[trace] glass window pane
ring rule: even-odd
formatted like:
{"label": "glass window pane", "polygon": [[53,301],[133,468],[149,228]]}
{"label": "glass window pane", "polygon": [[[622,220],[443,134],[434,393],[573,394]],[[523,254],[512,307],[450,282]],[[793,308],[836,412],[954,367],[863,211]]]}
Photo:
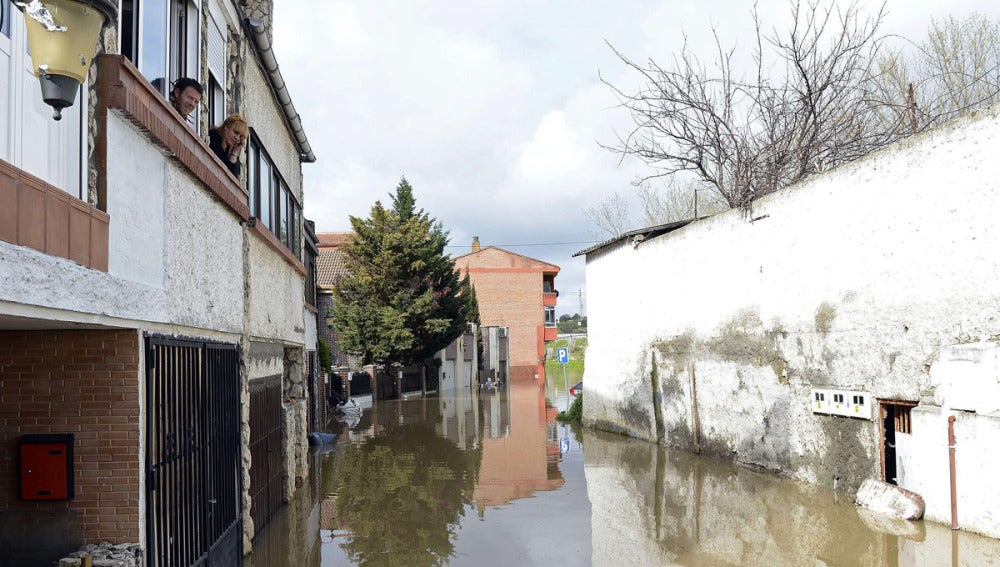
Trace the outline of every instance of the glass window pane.
{"label": "glass window pane", "polygon": [[260,184],[261,188],[260,195],[260,213],[259,218],[264,226],[271,230],[271,212],[273,201],[271,186],[273,179],[270,164],[262,154],[259,160],[260,168]]}
{"label": "glass window pane", "polygon": [[258,150],[256,144],[251,140],[248,146],[248,165],[247,169],[248,175],[248,188],[250,195],[250,206],[251,216],[255,217],[259,217],[259,206],[260,188],[257,183]]}
{"label": "glass window pane", "polygon": [[139,69],[146,78],[166,96],[168,87],[166,78],[167,74],[167,14],[168,0],[147,0],[140,5],[140,60]]}
{"label": "glass window pane", "polygon": [[10,38],[10,25],[11,7],[8,0],[0,0],[0,33]]}
{"label": "glass window pane", "polygon": [[293,214],[292,218],[293,226],[293,249],[295,254],[300,260],[302,259],[301,250],[301,227],[302,223],[301,214],[301,210],[298,205],[293,203],[293,209],[292,207]]}
{"label": "glass window pane", "polygon": [[139,64],[137,58],[136,40],[138,28],[138,23],[136,6],[137,0],[123,0],[121,7],[121,13],[120,17],[121,25],[121,32],[120,45],[121,53],[127,58],[138,68]]}
{"label": "glass window pane", "polygon": [[278,231],[277,236],[287,247],[290,243],[288,230],[289,222],[289,196],[287,187],[282,183],[279,203],[280,207],[280,214],[278,224]]}

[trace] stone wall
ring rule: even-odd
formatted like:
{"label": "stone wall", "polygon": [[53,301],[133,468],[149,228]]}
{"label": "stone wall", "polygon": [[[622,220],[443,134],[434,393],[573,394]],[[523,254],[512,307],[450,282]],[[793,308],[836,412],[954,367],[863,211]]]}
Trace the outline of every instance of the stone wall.
{"label": "stone wall", "polygon": [[[964,450],[976,454],[1000,441],[985,412],[958,405],[964,376],[1000,376],[1000,364],[985,357],[970,373],[935,373],[942,352],[950,346],[994,340],[1000,335],[996,306],[1000,300],[1000,232],[995,229],[995,211],[1000,210],[1000,164],[992,154],[1000,141],[1000,111],[994,108],[949,124],[754,202],[753,212],[729,211],[647,241],[618,243],[587,255],[589,345],[586,362],[586,423],[727,458],[841,490],[854,490],[865,478],[881,476],[882,436],[876,408],[863,419],[813,413],[811,394],[815,387],[860,392],[870,399],[908,401],[933,411],[972,410]],[[1000,505],[996,490],[963,494],[965,512],[962,527],[1000,536],[1000,522],[981,508]],[[930,462],[931,448],[946,432],[913,422],[909,467],[941,467],[940,455]],[[924,486],[929,518],[939,518],[949,504],[948,483]],[[967,486],[981,486],[982,466],[959,468]],[[1000,400],[995,390],[982,390],[984,396]]]}

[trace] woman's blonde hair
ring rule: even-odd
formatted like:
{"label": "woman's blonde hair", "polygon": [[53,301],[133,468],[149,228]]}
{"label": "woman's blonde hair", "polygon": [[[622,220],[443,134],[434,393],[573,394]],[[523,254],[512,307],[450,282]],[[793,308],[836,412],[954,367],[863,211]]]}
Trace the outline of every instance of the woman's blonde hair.
{"label": "woman's blonde hair", "polygon": [[[239,134],[241,134],[244,138],[248,138],[249,134],[248,122],[239,114],[232,114],[226,118],[224,122],[219,126],[215,130],[221,135],[226,128],[231,128]],[[222,138],[222,144],[224,149],[228,149],[228,145],[224,136]]]}

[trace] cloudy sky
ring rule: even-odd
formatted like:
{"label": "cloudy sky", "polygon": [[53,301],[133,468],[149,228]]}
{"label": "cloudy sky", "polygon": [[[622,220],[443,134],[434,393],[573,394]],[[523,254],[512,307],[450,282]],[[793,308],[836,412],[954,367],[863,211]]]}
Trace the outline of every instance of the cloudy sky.
{"label": "cloudy sky", "polygon": [[[644,171],[640,163],[620,158],[598,144],[614,144],[615,131],[626,131],[630,121],[598,74],[618,86],[634,85],[636,80],[606,45],[606,41],[634,60],[668,63],[687,35],[689,46],[706,60],[712,56],[711,28],[715,26],[724,43],[751,49],[751,2],[732,0],[618,0],[614,2],[503,0],[311,1],[275,0],[275,51],[318,161],[303,166],[306,186],[305,212],[321,232],[350,230],[349,216],[367,217],[376,199],[387,203],[401,176],[411,181],[418,204],[450,230],[453,256],[468,252],[472,238],[561,266],[556,283],[561,293],[558,313],[585,313],[584,260],[571,255],[608,236],[591,225],[583,211],[612,194],[635,195],[630,182]],[[888,0],[884,30],[920,40],[931,17],[964,16],[975,10],[997,20],[1000,8],[994,0]],[[788,0],[760,0],[758,9],[765,27],[787,28]]]}

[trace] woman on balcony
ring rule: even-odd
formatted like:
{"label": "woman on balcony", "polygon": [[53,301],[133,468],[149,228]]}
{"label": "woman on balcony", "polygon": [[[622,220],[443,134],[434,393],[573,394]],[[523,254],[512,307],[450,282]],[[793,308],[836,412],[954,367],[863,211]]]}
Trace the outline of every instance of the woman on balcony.
{"label": "woman on balcony", "polygon": [[210,130],[210,147],[213,151],[235,177],[239,177],[240,171],[240,156],[245,145],[249,130],[246,120],[236,113],[228,117],[219,127]]}

